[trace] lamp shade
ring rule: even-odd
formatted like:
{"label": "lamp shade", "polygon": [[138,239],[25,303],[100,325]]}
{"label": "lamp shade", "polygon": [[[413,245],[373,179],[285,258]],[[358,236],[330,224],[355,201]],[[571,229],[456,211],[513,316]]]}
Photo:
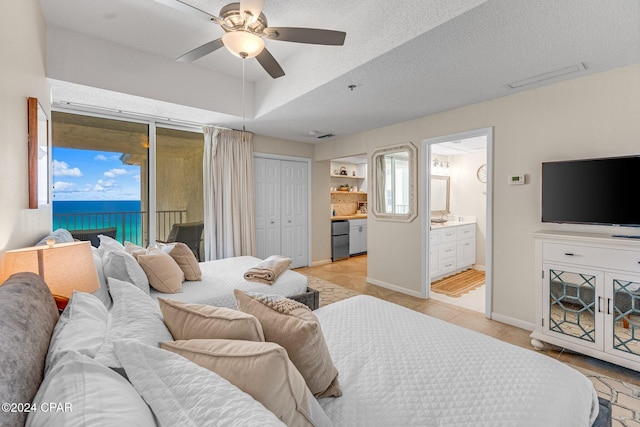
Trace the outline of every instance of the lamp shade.
{"label": "lamp shade", "polygon": [[82,242],[74,242],[24,248],[5,252],[5,266],[4,271],[5,279],[12,274],[20,272],[32,272],[38,274],[46,283],[54,296],[59,297],[70,298],[74,290],[86,292],[94,292],[100,287],[91,247],[90,242],[84,241]]}
{"label": "lamp shade", "polygon": [[235,55],[242,58],[252,58],[261,53],[265,46],[264,40],[258,36],[242,30],[233,31],[225,33],[222,38],[223,43],[228,50]]}

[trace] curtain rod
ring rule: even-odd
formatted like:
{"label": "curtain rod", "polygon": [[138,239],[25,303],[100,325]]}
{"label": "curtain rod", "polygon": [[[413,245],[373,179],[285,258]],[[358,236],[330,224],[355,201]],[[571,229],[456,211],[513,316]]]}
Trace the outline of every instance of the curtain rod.
{"label": "curtain rod", "polygon": [[66,101],[56,101],[51,104],[57,109],[68,109],[74,111],[83,111],[88,113],[95,112],[105,113],[105,112],[117,117],[124,117],[144,119],[173,124],[182,125],[190,127],[196,127],[200,129],[205,126],[212,126],[219,129],[234,130],[238,130],[232,128],[211,124],[207,124],[176,119],[129,111],[107,107],[102,107],[79,103]]}

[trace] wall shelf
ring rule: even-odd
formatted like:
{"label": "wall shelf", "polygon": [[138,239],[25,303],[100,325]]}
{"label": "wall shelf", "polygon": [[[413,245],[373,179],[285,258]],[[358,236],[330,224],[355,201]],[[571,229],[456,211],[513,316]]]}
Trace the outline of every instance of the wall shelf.
{"label": "wall shelf", "polygon": [[331,191],[331,194],[367,194],[367,192],[363,192],[359,191],[358,192],[348,191]]}
{"label": "wall shelf", "polygon": [[331,174],[330,176],[333,178],[337,178],[356,179],[365,179],[365,177],[363,176],[359,176],[341,175],[337,175]]}

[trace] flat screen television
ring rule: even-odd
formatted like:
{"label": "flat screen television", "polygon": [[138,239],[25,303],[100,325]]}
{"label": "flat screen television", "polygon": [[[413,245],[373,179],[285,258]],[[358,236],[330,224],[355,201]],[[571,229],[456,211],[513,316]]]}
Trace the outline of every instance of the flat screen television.
{"label": "flat screen television", "polygon": [[542,222],[610,225],[640,227],[640,156],[621,157],[549,162],[542,163]]}

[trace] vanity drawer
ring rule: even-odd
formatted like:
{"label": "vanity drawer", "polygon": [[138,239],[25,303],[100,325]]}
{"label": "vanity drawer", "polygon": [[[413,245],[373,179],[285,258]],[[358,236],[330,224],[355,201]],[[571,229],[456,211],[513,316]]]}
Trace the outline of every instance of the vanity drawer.
{"label": "vanity drawer", "polygon": [[453,258],[443,259],[442,258],[439,262],[439,273],[441,274],[445,274],[449,272],[454,271],[456,268],[456,259],[454,256]]}
{"label": "vanity drawer", "polygon": [[556,263],[565,263],[581,265],[587,265],[590,267],[600,267],[627,271],[640,272],[640,252],[627,250],[574,245],[570,244],[555,243],[543,242],[543,257],[544,261],[550,261]]}
{"label": "vanity drawer", "polygon": [[439,259],[443,260],[449,258],[456,257],[456,243],[455,242],[451,243],[442,244],[439,249]]}
{"label": "vanity drawer", "polygon": [[457,228],[459,227],[448,227],[441,230],[440,231],[440,242],[442,243],[455,241],[457,238]]}
{"label": "vanity drawer", "polygon": [[457,228],[457,238],[458,240],[475,237],[476,231],[476,224],[474,223],[475,224],[470,224],[459,226]]}

